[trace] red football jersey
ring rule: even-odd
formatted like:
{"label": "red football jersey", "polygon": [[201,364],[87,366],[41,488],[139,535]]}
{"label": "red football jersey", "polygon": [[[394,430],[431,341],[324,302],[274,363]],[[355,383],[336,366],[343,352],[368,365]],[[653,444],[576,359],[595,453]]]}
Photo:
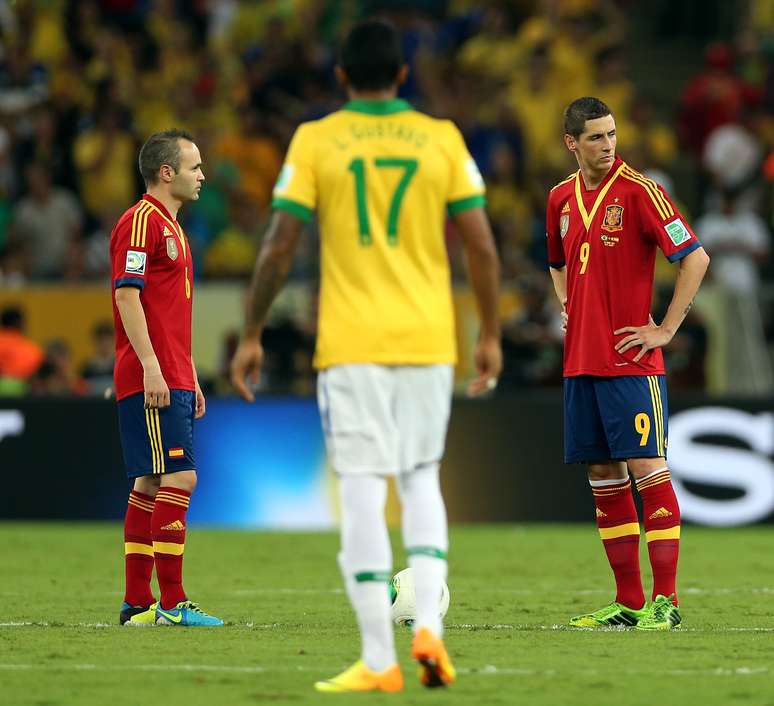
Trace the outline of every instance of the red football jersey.
{"label": "red football jersey", "polygon": [[195,390],[191,355],[192,287],[192,263],[190,249],[182,228],[157,199],[145,194],[142,199],[123,214],[111,233],[110,250],[112,269],[113,312],[116,335],[116,358],[114,372],[116,395],[119,399],[144,390],[142,366],[126,334],[115,300],[115,289],[124,286],[138,287],[152,345],[159,361],[164,379],[170,389]]}
{"label": "red football jersey", "polygon": [[672,263],[701,246],[696,236],[662,188],[617,158],[604,180],[595,190],[587,190],[579,171],[558,184],[549,194],[547,209],[547,233],[549,264],[555,268],[567,267],[567,302],[568,324],[564,349],[564,373],[566,377],[582,375],[607,376],[664,374],[664,364],[661,349],[650,350],[636,363],[632,360],[641,350],[637,346],[620,355],[613,346],[627,334],[614,336],[613,331],[626,326],[647,325],[651,307],[655,256],[658,247]]}

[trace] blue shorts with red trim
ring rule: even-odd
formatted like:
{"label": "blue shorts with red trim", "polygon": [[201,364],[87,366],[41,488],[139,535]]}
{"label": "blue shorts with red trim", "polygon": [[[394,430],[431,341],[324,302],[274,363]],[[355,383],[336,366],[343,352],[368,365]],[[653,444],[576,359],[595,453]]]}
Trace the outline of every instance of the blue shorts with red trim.
{"label": "blue shorts with red trim", "polygon": [[565,463],[594,462],[652,457],[666,457],[668,425],[668,411],[666,381],[663,375],[646,376],[624,376],[608,377],[588,376],[566,377],[564,383]]}
{"label": "blue shorts with red trim", "polygon": [[195,469],[193,450],[193,424],[196,404],[194,392],[186,390],[170,390],[170,406],[159,409],[144,409],[144,393],[138,393],[118,401],[119,426],[127,477],[133,478]]}

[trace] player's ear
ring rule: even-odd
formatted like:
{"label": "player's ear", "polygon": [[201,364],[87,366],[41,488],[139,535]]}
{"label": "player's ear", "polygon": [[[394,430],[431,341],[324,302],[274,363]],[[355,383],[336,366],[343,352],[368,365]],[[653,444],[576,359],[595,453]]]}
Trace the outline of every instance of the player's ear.
{"label": "player's ear", "polygon": [[573,152],[573,153],[577,151],[577,144],[575,138],[569,134],[564,134],[564,141],[566,146],[569,151]]}
{"label": "player's ear", "polygon": [[337,64],[334,68],[334,73],[337,84],[345,90],[348,84],[348,79],[347,75],[345,71],[341,66]]}
{"label": "player's ear", "polygon": [[403,64],[400,68],[396,77],[396,85],[401,86],[407,81],[410,70],[408,64]]}
{"label": "player's ear", "polygon": [[176,173],[173,168],[169,165],[163,164],[160,168],[159,172],[159,176],[162,182],[169,183],[174,179]]}

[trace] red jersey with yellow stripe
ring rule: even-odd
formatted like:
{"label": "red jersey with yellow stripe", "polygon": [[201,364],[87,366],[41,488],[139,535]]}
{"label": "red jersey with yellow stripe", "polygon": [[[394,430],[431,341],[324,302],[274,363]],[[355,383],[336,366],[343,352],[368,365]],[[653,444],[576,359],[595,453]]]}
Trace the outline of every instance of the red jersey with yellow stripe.
{"label": "red jersey with yellow stripe", "polygon": [[632,360],[641,350],[637,346],[620,355],[613,346],[627,334],[615,336],[613,331],[626,326],[642,326],[647,324],[651,306],[656,250],[660,249],[670,262],[676,262],[700,246],[695,234],[683,219],[669,196],[655,183],[616,158],[606,177],[596,189],[588,190],[579,171],[558,184],[549,194],[547,210],[547,232],[549,263],[554,269],[566,266],[568,324],[564,350],[564,377],[583,375],[607,376],[664,374],[663,354],[659,348],[651,350],[636,363]]}
{"label": "red jersey with yellow stripe", "polygon": [[192,263],[190,249],[182,228],[157,199],[145,193],[142,199],[123,214],[111,233],[110,250],[112,269],[113,312],[116,335],[116,359],[114,373],[116,395],[119,400],[143,390],[143,369],[127,336],[115,300],[115,289],[130,285],[141,290],[140,299],[146,318],[150,339],[169,389],[195,390],[191,354],[192,288]]}

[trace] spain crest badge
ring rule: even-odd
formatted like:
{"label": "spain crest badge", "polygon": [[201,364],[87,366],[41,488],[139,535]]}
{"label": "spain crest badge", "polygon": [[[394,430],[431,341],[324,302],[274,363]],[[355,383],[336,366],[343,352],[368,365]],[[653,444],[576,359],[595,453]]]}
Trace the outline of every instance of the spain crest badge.
{"label": "spain crest badge", "polygon": [[602,225],[602,229],[612,233],[623,229],[622,223],[624,207],[617,204],[612,204],[607,206],[606,207],[605,214]]}

